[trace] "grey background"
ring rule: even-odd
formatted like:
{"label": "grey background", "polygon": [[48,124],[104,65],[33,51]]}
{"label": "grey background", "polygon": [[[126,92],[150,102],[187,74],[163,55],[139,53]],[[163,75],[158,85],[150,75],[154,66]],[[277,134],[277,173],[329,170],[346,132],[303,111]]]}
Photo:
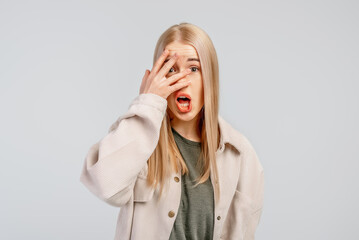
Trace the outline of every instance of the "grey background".
{"label": "grey background", "polygon": [[358,226],[358,169],[359,99],[358,95],[359,37],[359,1],[322,1],[316,0],[268,1],[97,1],[8,1],[0,0],[0,57],[1,157],[0,180],[1,201],[0,210],[0,239],[113,239],[119,209],[106,204],[95,197],[80,183],[79,178],[85,156],[90,146],[105,136],[109,127],[118,117],[126,112],[130,103],[138,94],[141,80],[146,68],[151,69],[154,48],[159,35],[173,24],[185,21],[198,25],[209,34],[217,50],[220,66],[220,115],[251,140],[265,170],[265,198],[263,214],[257,230],[256,239],[270,240],[305,239],[359,239]]}

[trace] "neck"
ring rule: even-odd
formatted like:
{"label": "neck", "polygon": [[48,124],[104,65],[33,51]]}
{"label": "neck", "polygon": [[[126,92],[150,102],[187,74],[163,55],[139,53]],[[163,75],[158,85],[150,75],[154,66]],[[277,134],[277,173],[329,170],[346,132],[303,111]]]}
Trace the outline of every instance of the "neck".
{"label": "neck", "polygon": [[171,122],[171,126],[182,136],[190,140],[198,142],[201,142],[201,138],[200,133],[198,128],[199,124],[199,113],[196,117],[189,121],[183,121],[179,119],[175,118],[173,118]]}

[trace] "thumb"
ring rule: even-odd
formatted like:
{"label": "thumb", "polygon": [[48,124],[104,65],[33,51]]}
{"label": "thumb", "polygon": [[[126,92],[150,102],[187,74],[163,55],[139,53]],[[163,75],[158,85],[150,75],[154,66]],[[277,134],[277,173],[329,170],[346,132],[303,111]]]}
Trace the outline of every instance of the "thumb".
{"label": "thumb", "polygon": [[148,77],[150,71],[146,69],[144,76],[143,76],[140,88],[140,93],[142,93],[146,86],[146,81]]}

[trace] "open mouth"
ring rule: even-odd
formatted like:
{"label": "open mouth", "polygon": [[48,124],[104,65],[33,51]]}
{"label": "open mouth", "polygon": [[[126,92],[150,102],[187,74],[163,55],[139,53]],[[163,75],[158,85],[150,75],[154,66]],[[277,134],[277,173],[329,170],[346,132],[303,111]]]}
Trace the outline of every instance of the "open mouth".
{"label": "open mouth", "polygon": [[187,94],[183,93],[179,93],[181,94],[178,94],[176,100],[176,104],[178,108],[181,112],[187,112],[191,111],[192,107],[191,101],[191,97]]}

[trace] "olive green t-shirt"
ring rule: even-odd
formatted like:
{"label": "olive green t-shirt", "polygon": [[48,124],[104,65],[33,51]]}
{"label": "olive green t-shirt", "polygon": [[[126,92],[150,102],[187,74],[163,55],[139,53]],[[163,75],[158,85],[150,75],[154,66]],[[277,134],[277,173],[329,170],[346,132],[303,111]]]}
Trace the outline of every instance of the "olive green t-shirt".
{"label": "olive green t-shirt", "polygon": [[189,170],[189,174],[181,175],[181,196],[180,205],[169,240],[213,240],[214,212],[214,194],[212,184],[210,178],[205,182],[194,188],[193,187],[196,183],[195,179],[199,176],[200,172],[199,165],[196,169],[196,163],[201,151],[201,142],[196,142],[185,138],[172,128],[172,132],[176,143],[184,160]]}

